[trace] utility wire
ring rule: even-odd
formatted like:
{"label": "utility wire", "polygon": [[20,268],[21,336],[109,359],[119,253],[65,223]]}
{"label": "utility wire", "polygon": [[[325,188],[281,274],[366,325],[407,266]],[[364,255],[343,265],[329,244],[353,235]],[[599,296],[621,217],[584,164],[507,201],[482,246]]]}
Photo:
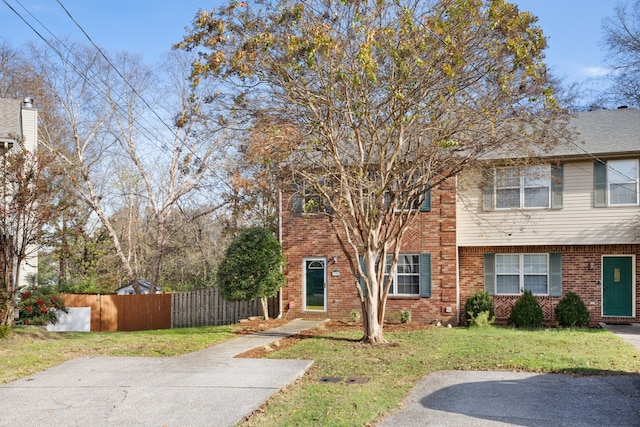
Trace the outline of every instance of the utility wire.
{"label": "utility wire", "polygon": [[[65,6],[58,0],[57,2],[71,20],[89,41],[99,54],[118,75],[122,80],[162,124],[181,144],[185,148],[194,156],[195,161],[198,161],[199,157],[185,142],[157,112],[135,88],[113,63],[71,14]],[[108,95],[90,79],[65,57],[65,55],[35,28],[31,23],[6,0],[2,0],[4,4],[30,28],[44,43],[56,53],[61,60],[71,67],[74,72],[78,75],[103,98],[109,100]],[[65,47],[65,44],[26,8],[19,0],[14,1],[28,13],[28,14],[62,46]],[[228,186],[230,185],[220,178],[216,172],[209,165],[205,165],[215,178]],[[166,151],[166,147],[163,143],[160,147],[152,138],[150,142],[162,151]],[[123,107],[114,102],[115,107],[123,112]],[[68,53],[79,59],[72,50],[67,49]],[[143,127],[142,130],[146,133],[149,131]]]}

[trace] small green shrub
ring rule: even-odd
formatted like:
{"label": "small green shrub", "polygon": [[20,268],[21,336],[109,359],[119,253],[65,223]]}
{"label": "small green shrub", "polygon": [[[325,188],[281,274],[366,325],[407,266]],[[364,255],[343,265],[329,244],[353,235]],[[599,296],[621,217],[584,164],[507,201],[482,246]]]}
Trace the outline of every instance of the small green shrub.
{"label": "small green shrub", "polygon": [[350,317],[353,322],[357,322],[360,320],[361,316],[360,310],[354,309],[352,309],[349,314],[350,314]]}
{"label": "small green shrub", "polygon": [[512,308],[509,319],[517,328],[535,328],[540,327],[543,321],[543,312],[537,300],[533,295],[532,292],[527,290],[520,296]]}
{"label": "small green shrub", "polygon": [[399,311],[398,316],[400,323],[405,324],[405,323],[409,323],[411,320],[411,311],[405,310],[401,310],[403,311]]}
{"label": "small green shrub", "polygon": [[475,314],[467,320],[468,326],[473,327],[487,327],[493,324],[494,318],[490,316],[489,310],[480,312],[476,316]]}
{"label": "small green shrub", "polygon": [[4,339],[8,337],[9,336],[11,332],[11,328],[7,325],[0,325],[0,339]]}
{"label": "small green shrub", "polygon": [[403,310],[395,312],[389,313],[385,317],[387,323],[391,323],[396,324],[403,323],[401,324],[407,323],[411,321],[411,312],[407,310]]}
{"label": "small green shrub", "polygon": [[488,292],[484,291],[476,291],[466,300],[464,305],[466,321],[469,326],[487,326],[494,322],[494,312],[492,299]]}
{"label": "small green shrub", "polygon": [[555,315],[560,325],[566,327],[583,327],[588,325],[590,320],[590,313],[579,295],[569,291],[560,301],[555,308]]}

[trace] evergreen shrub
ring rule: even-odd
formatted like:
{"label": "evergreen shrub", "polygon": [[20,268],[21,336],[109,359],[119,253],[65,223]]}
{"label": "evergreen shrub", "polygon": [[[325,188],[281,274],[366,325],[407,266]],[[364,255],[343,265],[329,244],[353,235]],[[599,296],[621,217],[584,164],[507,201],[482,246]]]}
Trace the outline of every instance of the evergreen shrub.
{"label": "evergreen shrub", "polygon": [[494,319],[494,311],[492,299],[488,292],[484,291],[475,291],[465,302],[464,308],[467,325],[472,326],[487,326],[493,323]]}
{"label": "evergreen shrub", "polygon": [[537,328],[541,326],[544,318],[542,309],[537,300],[531,291],[527,290],[520,296],[512,308],[509,319],[517,328]]}
{"label": "evergreen shrub", "polygon": [[566,327],[584,327],[588,325],[590,320],[590,313],[579,295],[569,291],[560,301],[555,308],[555,315],[560,325]]}

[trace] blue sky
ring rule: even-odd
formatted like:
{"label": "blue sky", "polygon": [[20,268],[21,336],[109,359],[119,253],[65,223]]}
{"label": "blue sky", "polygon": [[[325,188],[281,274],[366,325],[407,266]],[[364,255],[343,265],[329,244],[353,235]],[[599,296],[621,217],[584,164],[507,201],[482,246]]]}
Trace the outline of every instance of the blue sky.
{"label": "blue sky", "polygon": [[[211,9],[221,2],[215,0],[59,0],[96,43],[111,52],[124,50],[142,55],[146,62],[152,64],[160,60],[163,53],[168,51],[171,45],[181,39],[199,8]],[[539,17],[539,23],[548,38],[547,63],[555,74],[569,82],[579,82],[602,73],[604,69],[604,54],[601,48],[602,34],[602,21],[605,16],[612,16],[617,0],[512,0],[523,10],[528,10]],[[76,41],[88,42],[55,0],[6,0],[46,37],[52,36],[26,12],[25,8],[32,14],[50,31],[57,36],[67,36]],[[2,23],[2,36],[15,47],[32,40],[37,40],[37,35],[22,22],[4,3],[0,3],[0,19]],[[620,0],[629,3],[633,0]]]}

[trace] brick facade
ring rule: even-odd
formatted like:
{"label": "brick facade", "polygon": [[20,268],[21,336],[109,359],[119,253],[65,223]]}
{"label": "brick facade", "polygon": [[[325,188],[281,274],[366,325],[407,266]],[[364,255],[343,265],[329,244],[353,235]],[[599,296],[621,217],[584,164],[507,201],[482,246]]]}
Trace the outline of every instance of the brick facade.
{"label": "brick facade", "polygon": [[[283,199],[282,222],[282,244],[286,259],[286,284],[282,291],[284,313],[289,317],[301,316],[308,317],[330,317],[336,319],[349,319],[351,310],[361,310],[356,287],[356,281],[347,258],[341,248],[327,217],[322,215],[292,215],[291,195],[284,194]],[[389,297],[386,312],[388,316],[401,310],[410,310],[413,321],[425,323],[457,324],[456,208],[455,192],[452,186],[444,185],[439,189],[432,190],[430,212],[421,212],[404,236],[401,253],[431,253],[432,297]],[[303,303],[304,281],[304,258],[323,258],[327,264],[327,311],[304,311]]]}
{"label": "brick facade", "polygon": [[[640,289],[636,284],[634,288],[635,296],[633,317],[602,317],[602,257],[609,255],[634,256],[635,276],[634,286],[640,277],[640,266],[635,261],[640,253],[640,245],[585,245],[581,246],[532,246],[510,247],[459,247],[460,290],[461,300],[461,308],[474,290],[483,290],[484,276],[484,253],[562,253],[562,295],[570,291],[580,295],[591,314],[591,322],[595,324],[602,322],[638,322],[637,311],[640,304]],[[493,296],[496,321],[507,321],[511,308],[517,297],[513,296]],[[555,322],[554,308],[562,297],[539,296],[538,300],[543,310],[546,322]]]}

